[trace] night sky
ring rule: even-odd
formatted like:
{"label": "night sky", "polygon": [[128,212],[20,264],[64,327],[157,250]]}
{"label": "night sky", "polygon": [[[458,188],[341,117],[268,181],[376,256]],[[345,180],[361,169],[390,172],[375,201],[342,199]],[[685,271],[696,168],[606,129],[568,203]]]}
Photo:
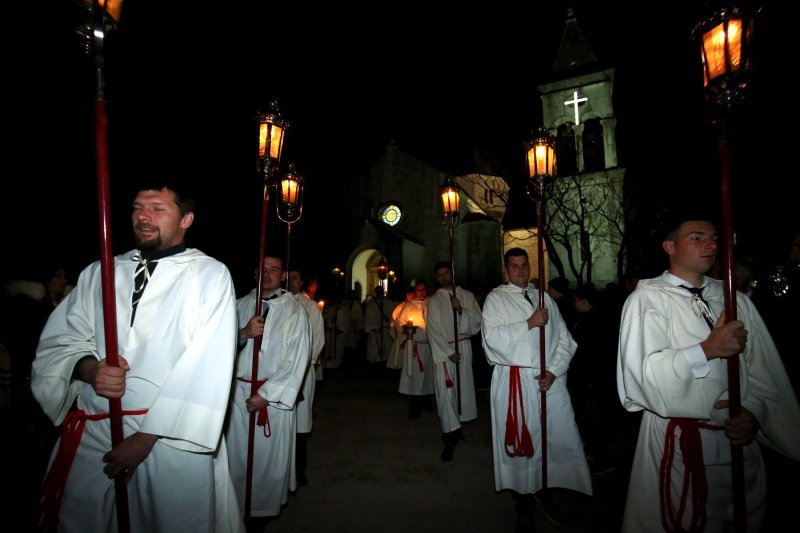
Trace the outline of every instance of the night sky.
{"label": "night sky", "polygon": [[[565,2],[513,10],[453,8],[451,12],[435,15],[423,6],[384,4],[381,14],[342,7],[303,8],[302,13],[271,11],[264,5],[211,3],[190,14],[188,4],[128,1],[119,30],[108,41],[106,66],[114,249],[117,254],[131,248],[129,183],[139,174],[175,174],[191,186],[199,201],[198,217],[188,242],[229,265],[240,292],[246,289],[258,255],[261,180],[255,173],[255,111],[275,97],[291,124],[282,163],[294,162],[307,183],[303,220],[293,226],[293,256],[306,267],[322,271],[342,262],[348,252],[334,248],[335,234],[316,240],[315,233],[333,227],[345,198],[335,193],[376,159],[391,138],[404,149],[448,173],[465,173],[463,154],[475,148],[491,154],[512,179],[524,173],[523,140],[541,121],[541,107],[535,86],[548,80],[563,28]],[[78,270],[99,256],[93,118],[94,82],[90,60],[82,55],[74,31],[81,14],[73,5],[30,21],[32,33],[21,39],[10,67],[20,75],[10,77],[11,142],[3,187],[3,217],[15,261],[3,260],[3,277],[25,277],[25,271],[58,256]],[[718,175],[713,131],[708,124],[689,30],[697,14],[682,1],[649,2],[634,11],[627,2],[573,1],[581,29],[600,62],[617,67],[615,96],[620,156],[630,181],[646,198],[700,196],[718,205]],[[789,169],[789,152],[781,148],[782,116],[774,99],[781,86],[778,74],[782,17],[763,3],[753,90],[731,120],[736,226],[740,249],[766,263],[785,257],[782,240],[796,220],[797,195],[788,175],[767,175],[764,162]],[[267,247],[283,254],[284,224],[272,223]]]}

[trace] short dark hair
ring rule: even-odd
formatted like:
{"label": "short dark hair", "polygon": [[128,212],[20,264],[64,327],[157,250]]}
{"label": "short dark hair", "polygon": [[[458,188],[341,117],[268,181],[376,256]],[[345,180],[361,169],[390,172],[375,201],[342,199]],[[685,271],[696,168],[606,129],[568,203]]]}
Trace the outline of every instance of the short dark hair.
{"label": "short dark hair", "polygon": [[504,255],[504,265],[507,266],[509,261],[509,257],[518,257],[520,256],[525,257],[526,260],[530,260],[528,254],[523,248],[518,247],[514,247],[506,251]]}
{"label": "short dark hair", "polygon": [[285,263],[282,257],[276,255],[272,255],[268,253],[264,255],[264,259],[270,258],[278,260],[280,262],[282,271],[285,271]]}
{"label": "short dark hair", "polygon": [[434,273],[439,272],[437,271],[441,268],[447,268],[452,274],[452,266],[450,262],[448,261],[440,261],[438,262],[437,262],[434,268]]}
{"label": "short dark hair", "polygon": [[547,287],[551,287],[557,291],[562,294],[566,294],[569,290],[569,280],[563,277],[559,276],[550,280]]}
{"label": "short dark hair", "polygon": [[691,221],[705,221],[717,226],[715,215],[704,208],[697,208],[689,206],[682,206],[671,211],[666,214],[661,223],[661,230],[660,232],[661,240],[676,240],[680,227],[685,223]]}
{"label": "short dark hair", "polygon": [[583,300],[587,300],[590,304],[595,305],[597,301],[599,293],[598,292],[593,285],[588,284],[578,288],[574,292],[574,297]]}
{"label": "short dark hair", "polygon": [[147,191],[161,191],[165,189],[173,193],[173,200],[178,207],[182,216],[195,212],[196,203],[193,197],[187,193],[186,187],[177,179],[169,176],[145,176],[137,180],[138,188],[136,193]]}

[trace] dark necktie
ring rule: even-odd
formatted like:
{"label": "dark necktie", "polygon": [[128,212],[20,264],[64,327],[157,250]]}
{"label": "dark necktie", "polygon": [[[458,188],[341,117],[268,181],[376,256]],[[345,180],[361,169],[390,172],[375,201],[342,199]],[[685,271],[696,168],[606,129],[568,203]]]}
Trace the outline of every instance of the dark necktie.
{"label": "dark necktie", "polygon": [[699,314],[705,321],[711,330],[714,326],[710,316],[710,305],[703,297],[702,293],[703,291],[703,287],[696,288],[684,285],[680,286],[693,294],[693,302],[699,309]]}
{"label": "dark necktie", "polygon": [[138,254],[134,254],[131,258],[139,263],[135,270],[134,290],[132,297],[132,303],[131,326],[133,325],[138,304],[142,297],[145,289],[157,265],[158,260],[149,260],[144,258]]}
{"label": "dark necktie", "polygon": [[526,299],[533,309],[536,306],[534,305],[527,289],[525,289],[523,294],[525,299]]}
{"label": "dark necktie", "polygon": [[276,293],[269,297],[265,299],[262,299],[262,303],[265,304],[264,309],[262,316],[265,320],[270,309],[269,301],[277,298],[281,295],[277,292]]}

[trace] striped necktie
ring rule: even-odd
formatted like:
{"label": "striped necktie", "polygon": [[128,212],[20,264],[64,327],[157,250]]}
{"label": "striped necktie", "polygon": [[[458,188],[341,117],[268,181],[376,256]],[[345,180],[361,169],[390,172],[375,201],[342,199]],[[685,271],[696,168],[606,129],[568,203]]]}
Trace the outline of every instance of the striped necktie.
{"label": "striped necktie", "polygon": [[151,260],[145,259],[139,254],[134,254],[131,259],[139,263],[135,270],[134,288],[132,298],[132,303],[131,326],[133,325],[138,304],[142,297],[145,289],[157,265],[158,260]]}

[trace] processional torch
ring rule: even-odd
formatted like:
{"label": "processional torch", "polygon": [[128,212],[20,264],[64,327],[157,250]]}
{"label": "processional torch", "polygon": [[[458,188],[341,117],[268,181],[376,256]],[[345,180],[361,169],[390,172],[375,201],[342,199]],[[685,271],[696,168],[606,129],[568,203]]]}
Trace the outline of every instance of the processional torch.
{"label": "processional torch", "polygon": [[[288,127],[288,122],[282,118],[277,103],[273,101],[269,105],[267,111],[258,113],[258,162],[257,171],[263,182],[262,205],[260,225],[259,259],[257,268],[256,301],[255,314],[261,317],[262,311],[261,289],[263,281],[263,265],[266,252],[266,242],[269,196],[272,175],[278,170],[283,147],[285,131]],[[250,519],[252,495],[252,484],[255,431],[257,412],[250,412],[248,442],[245,501],[245,518]],[[260,335],[254,338],[251,377],[251,396],[257,394],[259,386],[258,381],[259,355],[263,337]]]}
{"label": "processional torch", "polygon": [[[545,128],[539,128],[526,144],[527,158],[530,179],[536,192],[537,238],[537,260],[539,283],[539,308],[544,309],[545,305],[544,293],[546,289],[544,279],[544,227],[545,221],[544,210],[546,186],[548,181],[554,176],[555,168],[555,140]],[[547,406],[546,397],[547,391],[541,391],[541,417],[542,487],[547,489]],[[545,326],[541,325],[539,334],[540,370],[542,377],[546,371],[546,355]]]}

